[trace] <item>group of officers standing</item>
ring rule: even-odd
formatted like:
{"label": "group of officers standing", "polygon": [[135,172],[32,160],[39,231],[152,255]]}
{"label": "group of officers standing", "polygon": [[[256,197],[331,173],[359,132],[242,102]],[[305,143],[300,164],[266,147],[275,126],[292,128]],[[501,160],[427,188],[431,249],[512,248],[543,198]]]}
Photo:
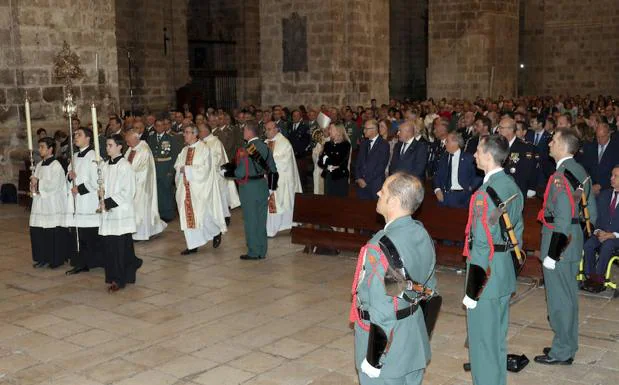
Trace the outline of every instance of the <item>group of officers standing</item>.
{"label": "group of officers standing", "polygon": [[[350,320],[355,324],[355,360],[361,384],[421,384],[425,368],[431,357],[429,341],[431,330],[426,331],[424,316],[420,310],[428,299],[427,292],[436,294],[435,253],[432,241],[422,224],[410,218],[423,200],[424,188],[419,179],[407,173],[397,172],[386,180],[378,194],[377,212],[384,216],[386,224],[360,251],[352,289],[353,298]],[[484,173],[483,185],[471,196],[464,243],[467,271],[463,304],[467,310],[468,346],[473,383],[477,385],[506,385],[507,357],[507,339],[510,298],[516,290],[516,277],[525,260],[522,248],[524,193],[504,168],[510,149],[509,142],[502,134],[481,135],[474,155],[477,167]],[[571,365],[578,349],[578,287],[577,276],[585,237],[581,223],[589,229],[596,223],[597,211],[591,182],[585,169],[573,159],[580,146],[579,132],[571,128],[556,129],[549,143],[549,153],[556,163],[556,168],[547,181],[542,208],[537,219],[543,224],[540,251],[547,301],[548,319],[554,336],[551,345],[534,358],[536,363],[548,365]],[[393,282],[403,282],[395,291]]]}

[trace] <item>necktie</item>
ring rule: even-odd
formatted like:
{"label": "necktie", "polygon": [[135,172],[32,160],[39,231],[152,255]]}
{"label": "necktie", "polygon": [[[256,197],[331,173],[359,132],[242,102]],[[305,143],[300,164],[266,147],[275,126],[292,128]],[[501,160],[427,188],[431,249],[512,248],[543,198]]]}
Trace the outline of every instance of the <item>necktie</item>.
{"label": "necktie", "polygon": [[453,154],[449,154],[448,162],[447,179],[446,187],[446,191],[450,191],[451,190],[452,180],[451,182],[452,176],[452,162]]}
{"label": "necktie", "polygon": [[617,193],[615,190],[613,193],[613,197],[611,201],[609,209],[610,211],[611,217],[614,217],[616,209],[616,203]]}
{"label": "necktie", "polygon": [[539,143],[541,135],[540,133],[536,133],[535,138],[534,144],[536,147]]}
{"label": "necktie", "polygon": [[598,158],[598,163],[600,163],[604,153],[605,147],[605,145],[599,145]]}
{"label": "necktie", "polygon": [[369,143],[369,149],[371,152],[374,142],[374,140],[370,140]]}
{"label": "necktie", "polygon": [[403,154],[405,153],[407,149],[408,143],[404,142],[406,143],[403,143],[401,153],[401,155],[405,155]]}

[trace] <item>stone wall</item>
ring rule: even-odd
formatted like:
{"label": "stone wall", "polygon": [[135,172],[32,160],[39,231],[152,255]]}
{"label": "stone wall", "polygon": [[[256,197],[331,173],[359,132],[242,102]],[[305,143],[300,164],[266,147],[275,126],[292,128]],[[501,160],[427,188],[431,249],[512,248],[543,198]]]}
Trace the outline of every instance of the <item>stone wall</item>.
{"label": "stone wall", "polygon": [[478,95],[491,96],[515,96],[517,92],[518,64],[519,14],[519,0],[431,0],[429,4],[429,62],[428,97],[450,97],[473,98]]}
{"label": "stone wall", "polygon": [[[376,98],[380,103],[388,101],[389,61],[389,0],[381,0],[369,2],[360,0],[335,0],[328,2],[316,0],[293,1],[264,0],[260,2],[260,29],[261,87],[262,105],[283,104],[293,106],[304,104],[315,106],[322,104],[339,105],[369,105],[370,98]],[[307,72],[283,72],[282,25],[282,18],[290,18],[293,12],[297,12],[301,18],[307,17]]]}
{"label": "stone wall", "polygon": [[408,97],[420,99],[425,97],[426,87],[427,47],[426,31],[427,0],[390,0],[390,96],[401,99]]}
{"label": "stone wall", "polygon": [[554,1],[534,0],[523,0],[522,10],[525,20],[521,36],[524,41],[521,60],[526,67],[520,71],[522,91],[524,95],[551,94],[606,94],[619,95],[619,11],[619,2],[615,0],[558,0]]}
{"label": "stone wall", "polygon": [[[121,109],[131,110],[129,66],[129,55],[132,60],[132,81],[135,109],[141,111],[160,112],[176,106],[176,90],[189,82],[188,42],[187,35],[187,10],[188,0],[175,1],[163,0],[116,0],[116,40],[118,51],[119,96]],[[164,51],[164,28],[169,39],[167,43],[167,55]]]}
{"label": "stone wall", "polygon": [[[17,160],[26,155],[25,126],[23,104],[26,90],[32,103],[31,111],[33,130],[44,126],[51,135],[55,130],[67,128],[62,112],[63,91],[62,82],[53,78],[53,64],[56,53],[60,51],[65,40],[80,57],[85,77],[74,84],[74,92],[80,107],[78,112],[84,121],[90,122],[88,105],[93,98],[101,101],[104,94],[109,93],[112,100],[118,96],[118,77],[116,59],[114,11],[114,0],[83,0],[78,2],[69,0],[33,0],[25,1],[0,2],[0,183],[17,183],[17,168],[23,164]],[[98,66],[94,61],[98,55]]]}

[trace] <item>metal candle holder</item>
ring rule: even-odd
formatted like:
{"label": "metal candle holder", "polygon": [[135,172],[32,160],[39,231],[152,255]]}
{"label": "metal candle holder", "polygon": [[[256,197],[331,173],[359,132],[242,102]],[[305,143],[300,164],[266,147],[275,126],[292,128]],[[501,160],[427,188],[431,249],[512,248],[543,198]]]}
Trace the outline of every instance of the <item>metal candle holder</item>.
{"label": "metal candle holder", "polygon": [[99,205],[98,210],[97,208],[96,213],[101,213],[106,212],[105,207],[104,201],[104,197],[105,193],[103,183],[104,185],[104,183],[102,175],[102,165],[104,161],[103,159],[93,161],[98,164],[97,165],[97,181],[98,187]]}
{"label": "metal candle holder", "polygon": [[[31,177],[34,176],[35,170],[35,166],[33,156],[33,150],[29,150],[30,160],[30,165]],[[29,195],[31,198],[39,194],[39,192],[35,190],[33,192],[31,187],[29,194]]]}

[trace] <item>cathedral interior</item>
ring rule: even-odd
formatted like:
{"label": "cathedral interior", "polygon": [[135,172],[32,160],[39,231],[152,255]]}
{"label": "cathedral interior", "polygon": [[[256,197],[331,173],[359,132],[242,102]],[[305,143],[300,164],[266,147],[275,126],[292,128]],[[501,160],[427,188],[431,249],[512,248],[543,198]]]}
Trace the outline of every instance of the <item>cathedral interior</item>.
{"label": "cathedral interior", "polygon": [[[231,112],[251,106],[369,106],[373,98],[381,105],[396,100],[513,98],[536,95],[619,95],[619,1],[613,0],[29,0],[0,0],[0,184],[19,185],[30,164],[27,145],[26,112],[34,130],[44,128],[49,132],[67,129],[66,96],[70,88],[81,123],[90,123],[92,105],[101,116],[165,114],[173,110],[194,112],[211,107]],[[337,255],[309,254],[285,231],[268,240],[269,254],[267,259],[248,263],[237,258],[246,249],[242,209],[232,209],[232,221],[218,249],[208,245],[192,255],[178,255],[186,246],[178,218],[169,222],[165,231],[148,241],[135,243],[135,254],[144,261],[135,284],[112,295],[105,290],[103,268],[67,277],[63,269],[32,269],[28,207],[16,204],[0,204],[0,384],[31,385],[159,385],[348,385],[359,384],[353,333],[349,318],[357,252],[343,251]],[[619,305],[611,290],[602,295],[579,292],[579,352],[570,366],[544,366],[531,362],[522,372],[507,374],[507,384],[612,385],[619,379]],[[425,371],[424,385],[474,385],[472,375],[461,367],[468,360],[466,311],[461,304],[467,268],[461,259],[459,266],[438,265],[436,273],[443,303],[430,343],[433,355]],[[531,359],[550,343],[554,335],[547,318],[545,287],[538,277],[519,277],[511,303],[507,339],[509,353],[525,354]],[[80,71],[60,71],[59,62],[72,56]]]}

